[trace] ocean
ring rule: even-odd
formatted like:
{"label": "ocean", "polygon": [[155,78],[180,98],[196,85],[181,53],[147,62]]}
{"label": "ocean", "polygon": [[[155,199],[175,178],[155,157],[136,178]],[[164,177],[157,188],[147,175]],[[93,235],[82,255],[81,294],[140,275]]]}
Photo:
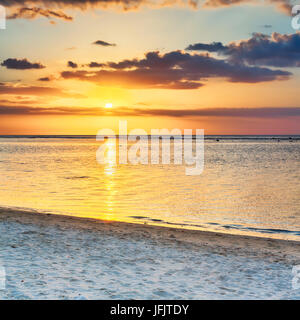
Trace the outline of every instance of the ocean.
{"label": "ocean", "polygon": [[[0,136],[0,207],[18,208],[50,213],[109,220],[229,233],[300,241],[300,136],[206,136],[204,144],[204,169],[201,175],[185,175],[185,164],[117,164],[109,160],[104,164],[99,164],[96,159],[96,153],[101,143],[93,136]],[[115,151],[108,152],[108,157],[114,155]]]}

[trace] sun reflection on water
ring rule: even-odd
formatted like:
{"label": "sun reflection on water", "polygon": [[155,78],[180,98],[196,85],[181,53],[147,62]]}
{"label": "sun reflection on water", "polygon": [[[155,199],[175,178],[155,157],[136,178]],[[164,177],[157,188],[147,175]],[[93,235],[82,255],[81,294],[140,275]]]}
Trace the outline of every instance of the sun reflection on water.
{"label": "sun reflection on water", "polygon": [[104,169],[105,175],[114,175],[114,174],[116,170],[116,140],[114,139],[115,140],[110,139],[105,142],[106,151],[105,154],[105,161]]}
{"label": "sun reflection on water", "polygon": [[106,150],[105,149],[104,174],[104,181],[105,191],[106,195],[105,200],[106,211],[104,215],[104,219],[113,220],[115,213],[115,200],[116,190],[115,186],[116,182],[115,183],[116,161],[116,140],[109,139],[105,142],[105,146]]}

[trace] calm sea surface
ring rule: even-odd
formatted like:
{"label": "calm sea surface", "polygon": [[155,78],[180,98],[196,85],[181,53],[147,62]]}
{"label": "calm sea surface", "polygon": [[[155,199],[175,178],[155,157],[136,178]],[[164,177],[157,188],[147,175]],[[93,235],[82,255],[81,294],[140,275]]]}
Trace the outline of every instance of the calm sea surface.
{"label": "calm sea surface", "polygon": [[284,137],[260,136],[208,136],[205,140],[205,162],[203,174],[197,176],[185,176],[185,165],[117,165],[108,158],[115,155],[115,147],[112,143],[108,154],[107,164],[99,165],[96,160],[96,151],[102,143],[96,141],[94,137],[35,137],[30,137],[0,137],[0,206],[34,209],[44,212],[131,222],[163,225],[172,227],[198,229],[288,239],[300,240],[300,136]]}

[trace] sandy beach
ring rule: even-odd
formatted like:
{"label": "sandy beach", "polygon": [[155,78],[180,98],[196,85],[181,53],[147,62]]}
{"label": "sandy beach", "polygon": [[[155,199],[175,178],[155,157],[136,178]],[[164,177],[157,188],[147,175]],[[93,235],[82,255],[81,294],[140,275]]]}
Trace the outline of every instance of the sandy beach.
{"label": "sandy beach", "polygon": [[6,290],[0,290],[0,299],[300,299],[300,290],[292,290],[292,266],[300,264],[300,242],[280,240],[160,227],[148,225],[105,221],[7,209],[0,209],[0,260],[6,271]]}

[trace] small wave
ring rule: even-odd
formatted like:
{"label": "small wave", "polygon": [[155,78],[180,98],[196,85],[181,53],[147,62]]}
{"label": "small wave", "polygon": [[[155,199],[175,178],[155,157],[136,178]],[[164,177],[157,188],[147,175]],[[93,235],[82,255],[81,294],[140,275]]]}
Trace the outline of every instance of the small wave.
{"label": "small wave", "polygon": [[283,229],[269,228],[261,228],[249,227],[243,226],[239,224],[230,224],[223,225],[219,223],[213,222],[211,222],[205,223],[205,225],[189,223],[177,223],[165,221],[160,219],[156,219],[148,217],[142,216],[129,216],[130,218],[144,220],[151,222],[162,223],[168,225],[176,226],[181,227],[193,227],[200,228],[204,229],[207,228],[207,225],[211,226],[215,226],[219,229],[223,229],[228,230],[232,229],[246,232],[248,231],[260,233],[277,234],[288,234],[298,236],[300,236],[300,231],[295,231]]}
{"label": "small wave", "polygon": [[180,227],[184,226],[193,227],[206,228],[205,226],[201,225],[194,224],[188,223],[176,223],[170,222],[160,219],[153,218],[141,216],[129,216],[129,218],[144,220],[151,222],[161,223],[169,225],[172,225]]}
{"label": "small wave", "polygon": [[279,234],[289,234],[293,235],[300,236],[300,231],[294,231],[285,229],[267,228],[246,227],[245,227],[238,225],[219,225],[222,227],[226,229],[233,229],[245,231],[251,231],[260,233]]}
{"label": "small wave", "polygon": [[72,180],[81,179],[87,179],[91,177],[88,176],[74,176],[70,177],[65,177],[64,179]]}
{"label": "small wave", "polygon": [[140,216],[129,216],[129,218],[138,219],[150,219],[148,217]]}

